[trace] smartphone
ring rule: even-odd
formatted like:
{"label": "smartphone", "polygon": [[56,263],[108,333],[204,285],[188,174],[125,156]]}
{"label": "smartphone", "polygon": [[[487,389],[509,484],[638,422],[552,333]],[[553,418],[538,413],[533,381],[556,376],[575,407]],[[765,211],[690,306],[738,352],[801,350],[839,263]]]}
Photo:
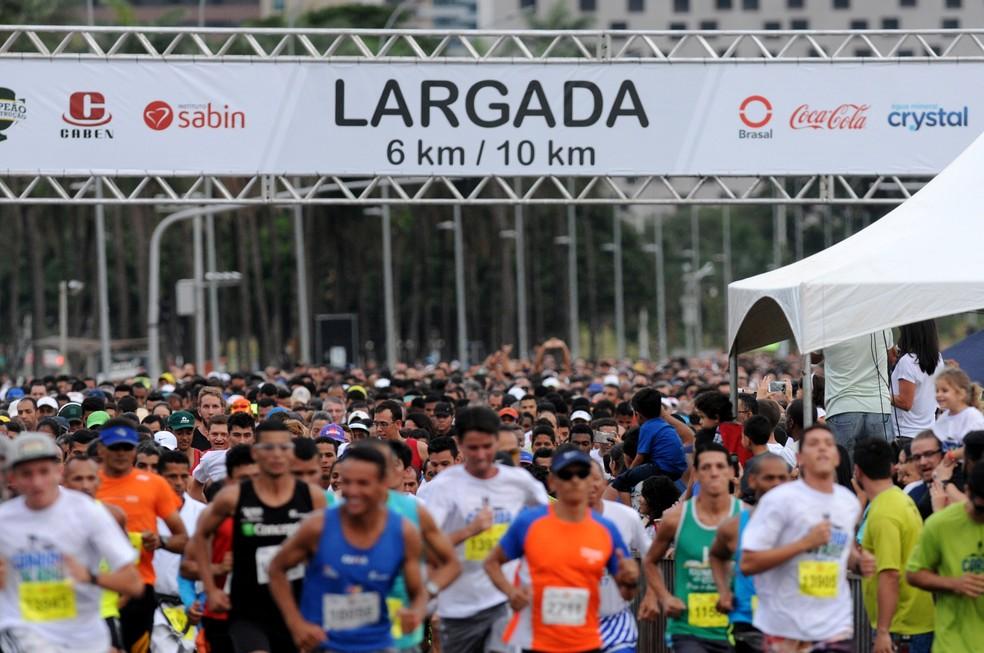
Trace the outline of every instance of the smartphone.
{"label": "smartphone", "polygon": [[786,385],[786,381],[772,381],[769,385],[769,392],[778,392],[782,393],[785,392]]}

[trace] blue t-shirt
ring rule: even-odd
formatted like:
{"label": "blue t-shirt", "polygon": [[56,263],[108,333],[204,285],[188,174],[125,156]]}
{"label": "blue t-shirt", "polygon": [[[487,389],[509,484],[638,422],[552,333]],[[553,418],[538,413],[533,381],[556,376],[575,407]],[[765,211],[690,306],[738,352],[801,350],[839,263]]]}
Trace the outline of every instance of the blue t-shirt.
{"label": "blue t-shirt", "polygon": [[683,473],[687,467],[686,457],[682,443],[675,430],[664,420],[657,417],[648,420],[641,425],[637,453],[646,457],[646,462],[656,465],[664,472],[678,475]]}

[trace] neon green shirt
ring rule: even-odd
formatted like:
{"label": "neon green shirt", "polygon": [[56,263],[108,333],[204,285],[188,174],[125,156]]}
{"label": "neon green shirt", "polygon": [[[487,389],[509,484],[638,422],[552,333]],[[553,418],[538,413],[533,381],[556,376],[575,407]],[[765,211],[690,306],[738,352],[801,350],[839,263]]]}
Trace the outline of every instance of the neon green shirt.
{"label": "neon green shirt", "polygon": [[[929,517],[924,526],[922,534],[907,564],[907,571],[930,570],[943,577],[958,577],[966,573],[984,574],[984,524],[972,521],[966,510],[966,504],[952,505]],[[971,653],[979,650],[984,639],[984,595],[973,600],[950,592],[939,592],[936,597],[936,630],[933,648],[934,653]]]}
{"label": "neon green shirt", "polygon": [[861,546],[875,555],[877,563],[876,575],[862,580],[865,607],[873,628],[877,628],[878,610],[878,574],[886,570],[894,570],[900,573],[899,596],[896,611],[891,623],[890,632],[905,635],[914,635],[932,632],[934,628],[934,607],[931,593],[910,586],[905,579],[905,566],[923,529],[923,522],[917,507],[910,497],[897,487],[892,487],[881,493],[870,503]]}

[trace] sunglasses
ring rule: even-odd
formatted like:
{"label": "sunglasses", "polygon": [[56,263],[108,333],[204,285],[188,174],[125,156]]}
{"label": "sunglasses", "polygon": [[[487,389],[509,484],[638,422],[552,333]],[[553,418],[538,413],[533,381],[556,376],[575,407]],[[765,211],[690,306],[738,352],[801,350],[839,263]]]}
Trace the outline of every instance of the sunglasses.
{"label": "sunglasses", "polygon": [[108,450],[116,452],[125,451],[131,451],[135,449],[135,445],[123,443],[119,443],[107,447]]}
{"label": "sunglasses", "polygon": [[571,481],[575,476],[580,479],[586,479],[591,473],[589,468],[585,467],[579,467],[575,469],[566,468],[559,471],[555,474],[561,481]]}

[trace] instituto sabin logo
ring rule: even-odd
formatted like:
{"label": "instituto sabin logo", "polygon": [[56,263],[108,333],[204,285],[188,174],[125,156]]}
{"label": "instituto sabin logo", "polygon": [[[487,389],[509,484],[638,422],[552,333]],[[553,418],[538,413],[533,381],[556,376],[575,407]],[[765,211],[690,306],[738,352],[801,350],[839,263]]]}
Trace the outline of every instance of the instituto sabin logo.
{"label": "instituto sabin logo", "polygon": [[3,133],[16,123],[26,119],[27,115],[27,109],[26,104],[23,98],[17,98],[15,92],[11,89],[0,87],[0,142],[7,140],[8,136]]}

